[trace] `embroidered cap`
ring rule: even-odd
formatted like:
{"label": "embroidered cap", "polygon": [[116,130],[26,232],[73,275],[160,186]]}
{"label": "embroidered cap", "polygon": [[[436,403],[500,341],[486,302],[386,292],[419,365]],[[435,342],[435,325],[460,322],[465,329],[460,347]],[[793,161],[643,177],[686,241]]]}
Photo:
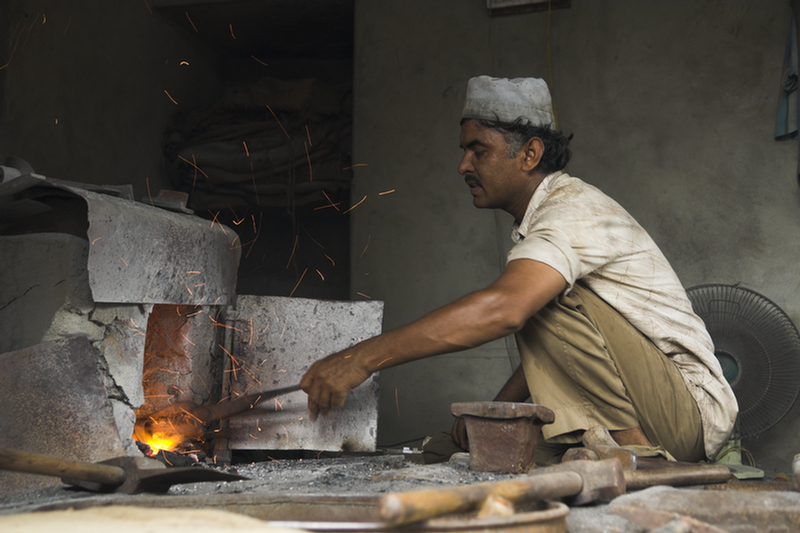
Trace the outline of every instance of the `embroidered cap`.
{"label": "embroidered cap", "polygon": [[551,96],[545,80],[535,78],[496,78],[485,75],[471,78],[468,82],[466,97],[461,119],[480,119],[503,122],[513,122],[520,118],[536,126],[548,125],[552,126],[554,122]]}

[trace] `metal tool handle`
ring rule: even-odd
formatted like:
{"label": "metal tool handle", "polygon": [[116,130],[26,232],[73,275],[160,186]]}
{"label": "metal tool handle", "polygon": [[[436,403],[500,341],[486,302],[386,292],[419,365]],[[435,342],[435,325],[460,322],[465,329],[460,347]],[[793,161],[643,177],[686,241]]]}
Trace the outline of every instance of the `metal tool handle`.
{"label": "metal tool handle", "polygon": [[100,484],[114,486],[121,485],[126,479],[127,474],[124,469],[116,466],[82,462],[55,458],[43,455],[0,448],[0,469],[19,472],[60,477],[65,477],[100,483]]}
{"label": "metal tool handle", "polygon": [[379,503],[379,514],[382,519],[394,525],[408,524],[452,513],[475,510],[488,496],[500,496],[514,503],[566,497],[578,494],[583,489],[583,478],[577,472],[559,472],[532,476],[518,479],[461,486],[390,494],[382,497]]}

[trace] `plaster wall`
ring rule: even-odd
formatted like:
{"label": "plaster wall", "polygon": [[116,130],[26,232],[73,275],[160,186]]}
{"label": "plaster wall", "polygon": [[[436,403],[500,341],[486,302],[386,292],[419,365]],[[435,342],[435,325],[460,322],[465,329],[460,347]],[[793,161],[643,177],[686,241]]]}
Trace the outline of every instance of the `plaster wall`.
{"label": "plaster wall", "polygon": [[[353,214],[351,289],[385,301],[385,330],[397,327],[494,280],[501,271],[510,242],[511,215],[473,209],[468,189],[457,172],[459,121],[467,79],[475,75],[544,77],[552,83],[559,128],[574,134],[573,159],[566,170],[603,189],[629,210],[656,239],[687,288],[702,283],[739,283],[770,298],[800,324],[798,256],[800,221],[800,189],[796,180],[797,142],[773,140],[781,65],[790,19],[789,2],[574,0],[568,9],[490,18],[482,0],[390,1],[356,0],[354,162],[368,164],[357,171],[353,198],[369,197]],[[491,399],[517,364],[513,342],[505,340],[457,354],[436,357],[383,371],[379,435],[384,446],[431,434],[451,427],[450,402]],[[797,407],[779,425],[748,445],[762,466],[787,469],[797,448]]]}
{"label": "plaster wall", "polygon": [[133,184],[135,200],[157,194],[160,188],[170,188],[163,165],[162,145],[167,125],[179,109],[189,109],[211,101],[220,90],[214,55],[194,43],[188,43],[166,18],[153,11],[147,2],[84,0],[66,2],[54,0],[0,0],[0,17],[4,68],[0,72],[0,147],[0,165],[9,156],[19,157],[29,162],[38,174],[65,180],[112,185]]}

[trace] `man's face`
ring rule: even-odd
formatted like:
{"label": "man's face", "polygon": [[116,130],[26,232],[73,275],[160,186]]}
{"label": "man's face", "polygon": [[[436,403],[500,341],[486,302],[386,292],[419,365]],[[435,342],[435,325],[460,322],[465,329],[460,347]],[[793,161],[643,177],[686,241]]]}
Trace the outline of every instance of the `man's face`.
{"label": "man's face", "polygon": [[522,152],[513,158],[509,158],[508,147],[503,136],[495,130],[481,126],[474,120],[468,120],[462,123],[460,141],[464,154],[457,171],[463,175],[473,197],[473,204],[480,208],[500,208],[515,215],[523,202],[525,207],[530,197],[524,198],[530,181],[520,167]]}

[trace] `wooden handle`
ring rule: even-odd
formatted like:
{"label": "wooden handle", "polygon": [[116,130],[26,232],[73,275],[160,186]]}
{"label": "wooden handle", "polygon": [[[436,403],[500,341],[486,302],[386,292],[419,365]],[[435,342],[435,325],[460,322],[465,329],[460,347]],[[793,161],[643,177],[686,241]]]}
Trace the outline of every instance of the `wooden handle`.
{"label": "wooden handle", "polygon": [[117,486],[122,484],[125,480],[127,475],[124,469],[116,466],[82,462],[53,458],[48,456],[0,448],[0,469],[27,473],[61,477],[66,477],[99,483],[105,485]]}
{"label": "wooden handle", "polygon": [[527,477],[519,479],[461,486],[390,494],[382,497],[379,503],[379,512],[382,519],[394,525],[408,524],[452,513],[474,510],[489,496],[500,496],[514,503],[563,497],[577,494],[582,490],[583,482],[582,476],[575,472],[560,472]]}

